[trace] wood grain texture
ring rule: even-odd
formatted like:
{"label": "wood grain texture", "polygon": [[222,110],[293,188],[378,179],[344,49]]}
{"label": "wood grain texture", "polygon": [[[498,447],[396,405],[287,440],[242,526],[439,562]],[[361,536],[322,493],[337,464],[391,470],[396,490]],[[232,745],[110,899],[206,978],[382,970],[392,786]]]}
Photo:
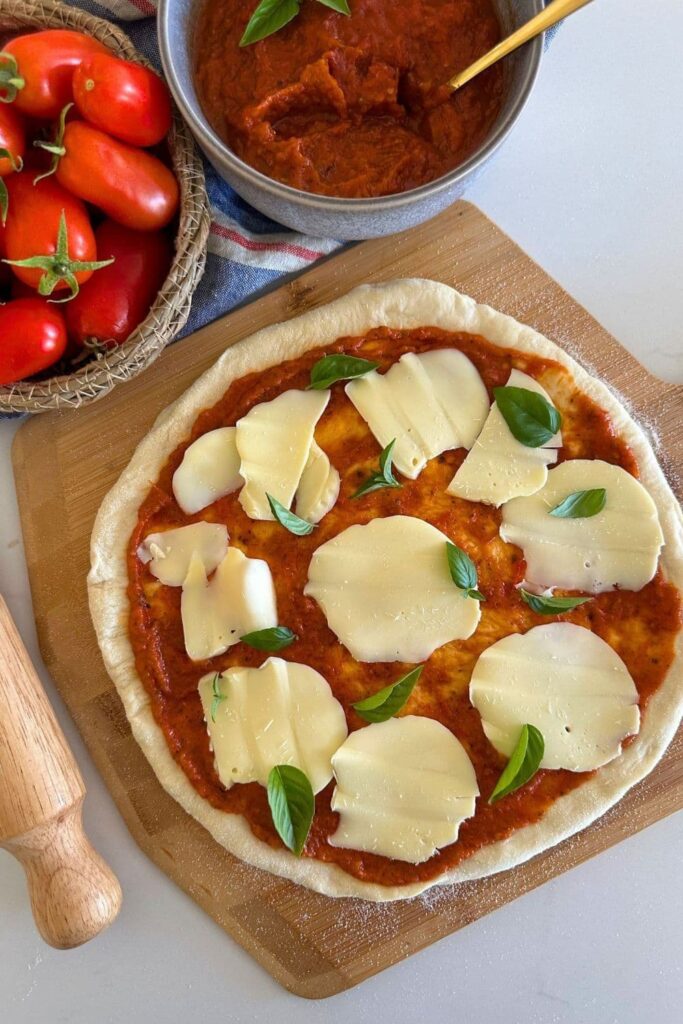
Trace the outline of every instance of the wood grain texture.
{"label": "wood grain texture", "polygon": [[257,329],[333,299],[358,284],[401,276],[427,276],[454,286],[530,324],[558,342],[626,397],[633,410],[659,432],[664,464],[677,487],[683,470],[683,439],[680,435],[683,389],[653,378],[583,309],[476,208],[461,202],[432,222],[404,234],[355,246],[169,349],[152,368],[99,403],[75,413],[49,414],[28,422],[18,431],[14,451],[15,474],[40,643],[45,660],[134,837],[149,856],[290,991],[317,999],[350,987],[683,806],[683,737],[680,732],[662,762],[619,806],[585,832],[510,872],[391,905],[370,905],[357,900],[331,900],[243,865],[230,856],[161,789],[130,732],[122,706],[101,663],[87,608],[86,581],[89,536],[98,506],[161,409],[174,399],[229,345]]}
{"label": "wood grain texture", "polygon": [[80,773],[4,601],[0,596],[0,844],[18,859],[25,870],[35,921],[46,942],[58,948],[72,948],[94,937],[116,918],[121,902],[121,889],[115,876],[89,843],[82,829],[81,810],[85,790]]}

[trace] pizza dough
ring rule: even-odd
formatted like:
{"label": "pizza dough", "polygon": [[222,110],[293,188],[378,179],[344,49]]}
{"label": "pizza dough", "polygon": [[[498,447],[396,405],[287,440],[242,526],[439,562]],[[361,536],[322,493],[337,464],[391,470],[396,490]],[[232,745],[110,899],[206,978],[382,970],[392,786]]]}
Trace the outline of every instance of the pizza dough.
{"label": "pizza dough", "polygon": [[128,630],[126,546],[136,524],[138,508],[168,456],[189,433],[199,412],[218,401],[233,380],[293,358],[344,336],[358,336],[375,327],[418,328],[426,325],[481,335],[494,344],[554,359],[571,372],[575,386],[590,396],[609,414],[614,431],[626,440],[637,460],[640,478],[656,504],[665,544],[660,562],[669,580],[683,590],[683,522],[680,509],[656,460],[649,440],[621,403],[602,383],[587,373],[568,354],[536,331],[433,280],[401,280],[356,289],[339,299],[285,323],[273,325],[229,348],[195,384],[162,414],[101,506],[93,531],[88,585],[91,611],[104,661],[121,697],[134,734],[164,788],[224,846],[246,862],[324,893],[383,901],[413,896],[434,884],[455,883],[510,868],[579,831],[600,816],[656,765],[678,728],[683,705],[681,636],[675,661],[663,683],[651,699],[640,732],[619,757],[601,769],[591,779],[551,806],[541,820],[515,832],[507,840],[482,848],[453,870],[435,879],[394,887],[360,881],[333,864],[295,856],[258,841],[241,815],[223,813],[201,798],[171,755],[164,735],[152,715],[149,696],[137,675]]}

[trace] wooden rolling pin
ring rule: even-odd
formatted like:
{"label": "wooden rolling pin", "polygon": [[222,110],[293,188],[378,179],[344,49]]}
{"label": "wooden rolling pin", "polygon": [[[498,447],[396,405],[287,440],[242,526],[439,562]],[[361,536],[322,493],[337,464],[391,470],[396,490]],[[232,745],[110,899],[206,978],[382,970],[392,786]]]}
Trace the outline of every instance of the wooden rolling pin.
{"label": "wooden rolling pin", "polygon": [[121,888],[114,874],[90,844],[83,830],[81,815],[85,789],[81,775],[4,600],[0,596],[0,845],[14,855],[25,869],[34,918],[42,937],[52,946],[64,949],[79,945],[96,936],[115,919],[121,905]]}

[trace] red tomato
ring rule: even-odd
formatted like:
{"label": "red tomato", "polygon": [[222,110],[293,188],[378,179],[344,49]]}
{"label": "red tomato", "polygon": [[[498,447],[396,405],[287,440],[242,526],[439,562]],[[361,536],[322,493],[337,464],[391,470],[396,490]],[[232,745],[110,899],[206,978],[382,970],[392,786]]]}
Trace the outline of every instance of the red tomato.
{"label": "red tomato", "polygon": [[22,118],[11,105],[0,103],[0,149],[8,150],[13,160],[5,156],[0,157],[0,177],[3,177],[17,169],[17,164],[21,162],[24,156],[26,141],[24,124]]}
{"label": "red tomato", "polygon": [[108,54],[96,54],[81,63],[74,73],[73,82],[74,101],[82,117],[99,129],[133,146],[146,147],[155,145],[162,141],[171,127],[171,105],[169,92],[164,82],[148,68],[113,57]]}
{"label": "red tomato", "polygon": [[66,349],[67,335],[64,319],[58,308],[39,298],[25,298],[13,300],[0,308],[0,386],[32,376],[50,366],[60,359]]}
{"label": "red tomato", "polygon": [[[65,105],[73,100],[73,72],[83,59],[95,53],[108,53],[106,47],[90,36],[71,30],[53,29],[14,37],[5,44],[0,59],[0,89],[11,97],[15,89],[17,93],[12,103],[20,113],[37,118],[56,119]],[[23,84],[11,84],[18,79],[23,80]],[[14,59],[9,61],[6,55]]]}
{"label": "red tomato", "polygon": [[178,209],[179,193],[178,184],[172,172],[158,159],[150,154],[113,139],[85,122],[76,121],[66,124],[63,140],[65,155],[60,158],[56,173],[59,183],[75,195],[99,208],[120,224],[138,230],[158,230],[167,225]]}
{"label": "red tomato", "polygon": [[125,341],[146,316],[168,272],[172,256],[172,245],[164,233],[135,231],[107,219],[97,229],[96,236],[98,255],[103,259],[114,257],[114,263],[98,272],[64,308],[70,338],[82,346],[87,341],[95,341],[112,347]]}
{"label": "red tomato", "polygon": [[[8,177],[9,209],[4,232],[4,249],[7,260],[23,260],[37,256],[53,256],[57,249],[58,233],[62,211],[66,222],[69,260],[88,262],[96,261],[96,241],[86,209],[82,202],[63,188],[52,178],[44,179],[33,185],[33,172],[25,171]],[[20,280],[37,289],[45,268],[12,266],[12,270]],[[92,277],[93,269],[79,270],[74,275],[78,285]],[[63,290],[69,286],[65,280],[60,280],[54,291]],[[54,272],[59,274],[59,261],[55,260]]]}

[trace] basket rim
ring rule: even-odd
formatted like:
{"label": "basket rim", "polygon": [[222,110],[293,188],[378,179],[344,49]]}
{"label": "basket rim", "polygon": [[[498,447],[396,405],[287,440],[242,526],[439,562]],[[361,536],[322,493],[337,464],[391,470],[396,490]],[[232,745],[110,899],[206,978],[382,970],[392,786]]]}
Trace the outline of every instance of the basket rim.
{"label": "basket rim", "polygon": [[[39,381],[21,381],[0,387],[0,414],[44,411],[57,408],[76,407],[101,398],[119,383],[135,376],[153,362],[187,321],[193,292],[204,270],[210,217],[203,166],[192,135],[174,102],[172,127],[167,142],[172,168],[180,186],[180,211],[178,227],[174,239],[174,256],[167,276],[148,315],[124,343],[86,362],[78,369]],[[64,27],[86,32],[101,41],[115,54],[156,70],[147,58],[137,50],[125,32],[107,20],[54,0],[0,0],[0,32]]]}

